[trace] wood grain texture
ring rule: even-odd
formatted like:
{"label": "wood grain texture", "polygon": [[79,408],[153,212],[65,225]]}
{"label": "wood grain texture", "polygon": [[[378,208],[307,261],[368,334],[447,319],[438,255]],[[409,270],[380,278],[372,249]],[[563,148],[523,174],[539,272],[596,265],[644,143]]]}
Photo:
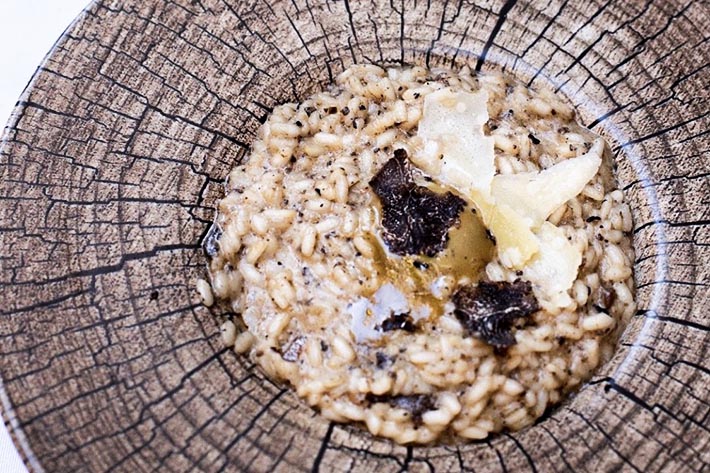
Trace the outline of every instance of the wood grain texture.
{"label": "wood grain texture", "polygon": [[[308,471],[411,472],[702,471],[710,468],[710,292],[710,54],[710,4],[706,1],[464,1],[174,0],[96,1],[64,35],[38,71],[5,130],[0,156],[0,378],[4,418],[32,471],[72,472],[225,471],[279,472]],[[583,121],[610,140],[635,219],[636,271],[640,309],[623,336],[618,353],[576,397],[530,429],[473,444],[425,448],[396,446],[354,428],[331,424],[316,415],[289,391],[268,381],[247,361],[222,348],[214,316],[199,304],[193,283],[204,274],[204,259],[197,246],[207,229],[227,171],[244,156],[258,126],[275,104],[304,98],[353,62],[468,65],[484,70],[503,68],[533,85],[557,89],[572,99]]]}

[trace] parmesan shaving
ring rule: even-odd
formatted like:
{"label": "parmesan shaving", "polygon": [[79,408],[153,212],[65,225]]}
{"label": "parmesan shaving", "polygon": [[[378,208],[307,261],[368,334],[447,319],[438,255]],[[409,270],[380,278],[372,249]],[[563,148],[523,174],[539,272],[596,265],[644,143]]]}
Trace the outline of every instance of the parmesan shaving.
{"label": "parmesan shaving", "polygon": [[581,193],[585,186],[596,174],[602,161],[603,145],[602,139],[597,139],[587,153],[578,157],[565,160],[547,169],[538,172],[507,175],[498,175],[493,178],[491,188],[491,193],[497,205],[505,204],[516,211],[528,224],[533,229],[538,229],[556,209]]}
{"label": "parmesan shaving", "polygon": [[533,259],[523,269],[523,280],[530,281],[533,285],[533,290],[541,305],[544,309],[554,313],[558,312],[557,308],[562,308],[571,304],[572,300],[568,293],[577,277],[578,269],[581,263],[583,250],[579,245],[569,241],[563,230],[548,222],[544,222],[537,233],[539,244],[539,251]]}
{"label": "parmesan shaving", "polygon": [[505,266],[516,269],[522,268],[525,264],[538,250],[538,240],[531,231],[528,224],[509,206],[495,202],[492,197],[473,190],[468,194],[479,213],[484,224],[496,238],[496,246],[499,258]]}
{"label": "parmesan shaving", "polygon": [[442,182],[462,191],[474,188],[488,194],[495,170],[494,161],[494,138],[485,136],[483,128],[489,117],[487,109],[488,93],[482,90],[476,93],[460,92],[453,93],[448,87],[425,96],[423,116],[418,129],[418,135],[426,141],[435,141],[439,147],[429,146],[428,150],[437,149],[442,157],[440,166],[433,160],[429,160],[431,169],[423,169],[440,175]]}

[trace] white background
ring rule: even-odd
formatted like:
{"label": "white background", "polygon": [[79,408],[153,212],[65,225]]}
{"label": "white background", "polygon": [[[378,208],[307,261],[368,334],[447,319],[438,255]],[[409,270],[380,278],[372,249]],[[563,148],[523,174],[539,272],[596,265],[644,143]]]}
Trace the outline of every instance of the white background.
{"label": "white background", "polygon": [[[0,0],[0,122],[4,127],[19,96],[39,64],[57,39],[65,29],[87,4],[89,0]],[[26,473],[25,468],[11,441],[4,424],[0,422],[0,473]]]}

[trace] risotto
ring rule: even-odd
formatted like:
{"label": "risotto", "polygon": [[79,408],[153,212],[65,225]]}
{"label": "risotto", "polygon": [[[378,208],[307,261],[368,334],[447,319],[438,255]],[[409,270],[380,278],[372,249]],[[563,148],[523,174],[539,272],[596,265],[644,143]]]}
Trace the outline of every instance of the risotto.
{"label": "risotto", "polygon": [[263,125],[247,159],[230,173],[214,224],[203,244],[209,263],[210,283],[199,281],[198,288],[208,306],[216,299],[228,304],[235,315],[221,325],[224,342],[250,357],[271,377],[288,383],[306,402],[332,421],[361,423],[372,433],[402,443],[426,443],[445,438],[483,439],[493,432],[527,427],[587,379],[611,355],[619,329],[634,311],[630,209],[616,184],[608,147],[600,137],[576,123],[572,107],[548,91],[531,89],[503,75],[411,67],[385,69],[371,65],[355,65],[344,71],[330,88],[301,102],[279,105]]}

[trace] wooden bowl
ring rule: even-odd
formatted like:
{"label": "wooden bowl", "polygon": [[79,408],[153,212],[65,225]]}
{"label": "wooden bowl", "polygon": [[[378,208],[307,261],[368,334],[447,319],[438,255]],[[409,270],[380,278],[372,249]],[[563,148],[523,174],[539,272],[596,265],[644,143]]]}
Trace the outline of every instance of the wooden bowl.
{"label": "wooden bowl", "polygon": [[[104,0],[93,3],[60,39],[21,98],[5,131],[0,157],[0,281],[3,301],[0,318],[0,398],[5,421],[31,471],[323,471],[516,471],[701,471],[710,465],[709,269],[710,69],[707,34],[710,10],[705,2],[506,1],[470,2],[307,0],[250,2],[233,0]],[[209,225],[228,170],[245,155],[257,129],[275,104],[301,99],[326,84],[352,62],[470,66],[480,70],[503,69],[536,86],[556,88],[572,100],[582,121],[612,142],[620,181],[633,208],[639,310],[624,332],[617,353],[577,395],[534,426],[517,433],[497,435],[484,442],[426,448],[399,446],[355,428],[326,422],[288,390],[265,379],[253,365],[222,346],[214,314],[200,304],[194,285],[206,273],[199,243]]]}

